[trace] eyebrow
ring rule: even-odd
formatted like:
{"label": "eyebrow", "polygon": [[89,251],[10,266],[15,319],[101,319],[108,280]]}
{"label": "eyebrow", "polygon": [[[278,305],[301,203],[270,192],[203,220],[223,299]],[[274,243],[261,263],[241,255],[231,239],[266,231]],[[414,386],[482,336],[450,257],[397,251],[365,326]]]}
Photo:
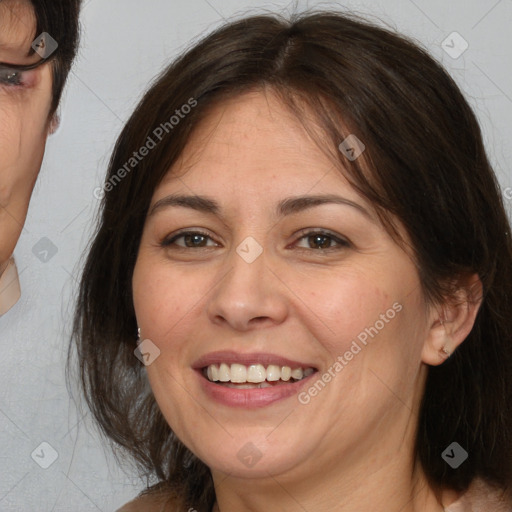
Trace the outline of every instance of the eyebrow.
{"label": "eyebrow", "polygon": [[[276,208],[277,216],[282,217],[301,212],[320,205],[329,204],[339,204],[353,207],[370,219],[373,220],[372,216],[363,206],[344,197],[332,194],[327,194],[323,195],[319,195],[288,197],[279,202]],[[148,218],[160,210],[171,207],[184,207],[205,213],[221,216],[221,209],[219,203],[213,199],[206,196],[190,195],[170,195],[161,199],[155,203],[148,213]]]}
{"label": "eyebrow", "polygon": [[[0,41],[0,50],[8,51],[13,52],[23,53],[23,51],[20,44],[14,44],[8,41]],[[31,46],[27,49],[27,54],[24,56],[29,56],[34,54],[35,52]]]}

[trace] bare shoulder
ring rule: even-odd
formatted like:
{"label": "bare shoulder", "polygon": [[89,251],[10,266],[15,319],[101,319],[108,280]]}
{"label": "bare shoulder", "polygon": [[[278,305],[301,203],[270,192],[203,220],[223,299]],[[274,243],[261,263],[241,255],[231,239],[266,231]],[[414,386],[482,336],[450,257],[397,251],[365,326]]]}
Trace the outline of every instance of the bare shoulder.
{"label": "bare shoulder", "polygon": [[161,495],[142,495],[127,503],[115,512],[174,512],[176,509],[176,500],[168,496],[165,497]]}

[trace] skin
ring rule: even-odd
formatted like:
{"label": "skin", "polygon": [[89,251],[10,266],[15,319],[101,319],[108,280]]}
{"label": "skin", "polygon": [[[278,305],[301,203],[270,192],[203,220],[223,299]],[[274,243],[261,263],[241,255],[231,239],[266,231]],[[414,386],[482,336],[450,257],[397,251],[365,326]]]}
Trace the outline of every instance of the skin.
{"label": "skin", "polygon": [[[443,362],[442,347],[453,351],[470,332],[478,307],[461,288],[459,306],[426,304],[416,268],[410,257],[390,238],[366,200],[360,197],[321,149],[308,137],[303,127],[270,91],[245,94],[214,108],[193,134],[181,158],[154,192],[151,205],[171,194],[205,195],[219,202],[222,216],[174,206],[159,209],[147,218],[133,277],[134,306],[143,339],[150,339],[162,353],[147,369],[154,395],[167,421],[182,442],[211,468],[218,502],[214,510],[349,512],[367,510],[387,512],[440,511],[457,496],[431,488],[413,454],[417,416],[428,367]],[[356,357],[307,405],[300,405],[295,396],[259,409],[244,410],[218,404],[203,393],[192,363],[211,351],[269,352],[300,361],[314,362],[321,376],[365,328],[371,326],[397,301],[403,308]],[[280,218],[274,212],[277,203],[288,196],[336,194],[362,206],[368,214],[348,205],[326,204]],[[350,244],[341,246],[327,238],[328,249],[321,249],[300,231],[307,228],[327,230]],[[210,236],[187,248],[183,237],[172,246],[162,247],[161,242],[183,229],[201,230]],[[238,256],[236,247],[250,235],[265,249],[251,265]],[[251,469],[240,463],[236,453],[250,441],[263,456]],[[480,283],[474,275],[464,285]]]}
{"label": "skin", "polygon": [[[0,239],[0,274],[5,268],[23,228],[29,205],[30,198],[42,163],[47,137],[54,127],[54,123],[49,117],[52,97],[52,77],[50,64],[46,63],[33,70],[23,72],[20,78],[21,85],[6,85],[5,81],[7,73],[0,69]],[[36,24],[32,7],[29,1],[3,0],[0,3],[0,62],[11,64],[28,65],[40,60],[38,55],[28,55],[35,33]]]}

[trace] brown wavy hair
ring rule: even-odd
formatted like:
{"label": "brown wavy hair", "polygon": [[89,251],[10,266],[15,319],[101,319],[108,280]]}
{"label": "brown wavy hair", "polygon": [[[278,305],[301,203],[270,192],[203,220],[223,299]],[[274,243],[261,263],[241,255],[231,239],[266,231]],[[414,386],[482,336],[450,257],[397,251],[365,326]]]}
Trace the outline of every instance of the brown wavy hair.
{"label": "brown wavy hair", "polygon": [[[73,347],[77,350],[81,386],[87,402],[103,434],[111,441],[116,453],[127,453],[145,475],[161,482],[147,492],[162,490],[179,498],[184,511],[189,505],[200,511],[210,511],[216,496],[209,468],[178,440],[162,415],[149,387],[144,366],[135,357],[136,324],[132,296],[132,276],[144,223],[153,192],[185,147],[187,140],[213,105],[251,90],[272,89],[309,130],[312,112],[324,135],[323,146],[358,191],[374,205],[388,231],[401,243],[393,229],[393,217],[403,224],[411,243],[425,296],[430,303],[443,302],[451,293],[449,285],[457,276],[477,273],[483,284],[484,298],[472,331],[452,357],[438,367],[430,367],[420,413],[415,452],[432,486],[464,491],[476,476],[500,488],[508,489],[512,481],[512,253],[511,232],[499,186],[485,152],[480,128],[473,112],[453,79],[420,45],[381,26],[347,13],[316,11],[284,17],[275,14],[253,16],[228,23],[200,40],[165,69],[145,94],[117,140],[109,166],[107,184],[160,125],[193,97],[198,105],[176,125],[168,136],[106,193],[102,201],[97,230],[89,250],[81,280],[69,360],[71,369]],[[455,470],[447,466],[440,454],[455,440],[469,453],[469,459]],[[336,148],[352,132],[367,146],[359,159],[350,161]]]}

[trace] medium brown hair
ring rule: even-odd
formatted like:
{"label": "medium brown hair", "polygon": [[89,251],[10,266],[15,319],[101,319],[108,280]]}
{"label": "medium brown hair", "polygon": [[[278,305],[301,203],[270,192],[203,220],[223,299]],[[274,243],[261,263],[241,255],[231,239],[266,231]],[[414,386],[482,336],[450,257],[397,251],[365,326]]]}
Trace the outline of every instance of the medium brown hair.
{"label": "medium brown hair", "polygon": [[[476,476],[505,489],[512,481],[512,248],[509,225],[497,180],[488,161],[476,117],[452,78],[425,50],[410,40],[355,16],[332,12],[294,14],[289,20],[276,15],[255,16],[229,23],[204,38],[170,65],[144,96],[119,137],[110,162],[107,184],[162,123],[192,97],[198,105],[173,128],[172,132],[103,197],[99,224],[83,270],[72,338],[76,342],[81,384],[88,404],[104,434],[133,457],[140,469],[182,497],[183,507],[192,506],[200,511],[210,510],[215,498],[210,470],[178,440],[163,417],[149,387],[144,366],[134,356],[136,325],[132,296],[132,276],[145,219],[154,190],[182,152],[189,137],[213,105],[251,90],[269,88],[309,127],[305,112],[314,113],[323,133],[326,150],[337,157],[337,166],[375,207],[388,229],[393,232],[393,217],[404,226],[414,254],[425,296],[431,304],[445,300],[455,277],[477,273],[483,284],[484,298],[471,334],[446,363],[429,369],[419,420],[416,453],[431,484],[463,492]],[[351,162],[336,148],[350,132],[356,135],[367,147],[362,157]],[[456,469],[449,467],[440,455],[455,440],[469,453],[469,459]]]}

